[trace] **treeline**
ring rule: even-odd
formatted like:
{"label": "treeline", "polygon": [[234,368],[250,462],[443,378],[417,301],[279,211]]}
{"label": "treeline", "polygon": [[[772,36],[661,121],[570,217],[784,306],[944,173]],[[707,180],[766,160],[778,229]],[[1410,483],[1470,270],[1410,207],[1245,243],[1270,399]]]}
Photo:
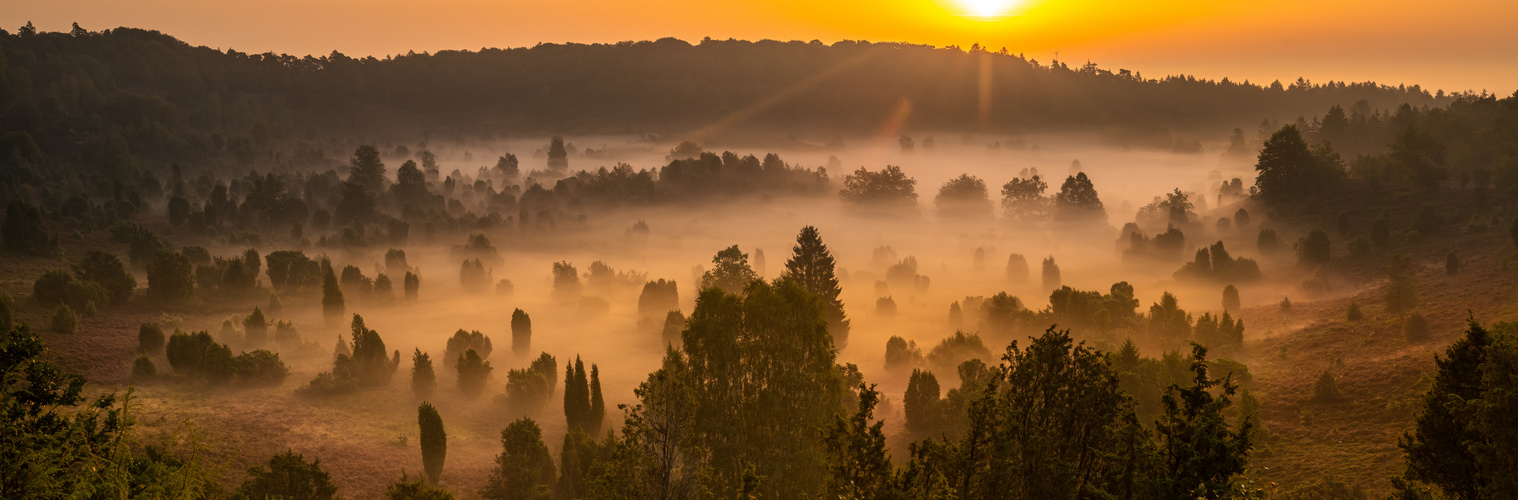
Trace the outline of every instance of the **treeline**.
{"label": "treeline", "polygon": [[[871,132],[905,102],[912,106],[908,128],[952,131],[980,125],[979,81],[983,61],[992,73],[993,93],[986,109],[989,129],[1011,132],[1112,127],[1160,146],[1174,142],[1166,131],[1254,123],[1262,117],[1287,118],[1366,99],[1371,109],[1438,106],[1448,100],[1419,88],[1344,82],[1271,84],[1201,80],[1187,76],[1148,78],[1132,72],[1033,60],[1002,51],[863,42],[704,41],[694,45],[674,39],[594,45],[574,44],[354,58],[335,52],[322,56],[246,53],[191,46],[163,33],[132,28],[45,34],[27,26],[0,35],[0,162],[17,152],[29,161],[39,152],[56,161],[108,170],[128,169],[144,160],[196,162],[223,156],[247,161],[279,154],[282,160],[307,161],[323,157],[320,136],[381,133],[399,128],[457,138],[476,133],[634,133],[690,130],[739,114],[742,125],[843,134]],[[749,114],[745,108],[791,89],[808,81],[771,106]]]}

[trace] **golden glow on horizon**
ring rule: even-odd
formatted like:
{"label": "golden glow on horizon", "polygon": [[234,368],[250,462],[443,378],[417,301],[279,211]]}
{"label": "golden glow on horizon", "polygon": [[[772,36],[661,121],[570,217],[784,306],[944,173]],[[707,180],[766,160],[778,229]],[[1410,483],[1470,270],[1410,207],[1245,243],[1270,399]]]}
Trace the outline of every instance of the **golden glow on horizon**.
{"label": "golden glow on horizon", "polygon": [[672,37],[695,43],[704,38],[754,40],[861,40],[1002,49],[1046,63],[1055,57],[1073,64],[1090,60],[1105,68],[1137,70],[1150,77],[1178,74],[1259,82],[1297,79],[1407,83],[1454,90],[1489,88],[1508,95],[1518,84],[1518,32],[1507,25],[1518,16],[1518,2],[1511,0],[1451,0],[1445,8],[1428,10],[1426,0],[1073,0],[645,0],[560,0],[553,2],[482,0],[432,0],[423,7],[415,0],[230,0],[153,0],[144,3],[113,0],[13,1],[0,11],[0,26],[11,31],[31,20],[44,31],[69,31],[72,21],[91,31],[125,26],[158,30],[195,45],[252,52],[324,55],[335,50],[354,57],[501,47],[528,47],[541,43],[611,43]]}

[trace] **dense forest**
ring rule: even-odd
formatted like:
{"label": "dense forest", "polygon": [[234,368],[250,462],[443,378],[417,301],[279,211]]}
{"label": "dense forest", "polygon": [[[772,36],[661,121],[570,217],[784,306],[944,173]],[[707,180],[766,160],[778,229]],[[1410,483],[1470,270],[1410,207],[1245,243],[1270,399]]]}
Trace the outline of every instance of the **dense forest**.
{"label": "dense forest", "polygon": [[[1318,498],[1505,499],[1515,492],[1518,326],[1510,312],[1518,216],[1518,99],[1367,84],[1249,85],[1044,64],[1002,51],[889,44],[661,40],[610,45],[558,45],[361,59],[222,52],[136,29],[39,34],[29,26],[0,35],[0,246],[1,496],[245,498],[820,498]],[[980,142],[935,144],[930,134],[1118,131],[1132,137],[1158,137],[1167,162],[1206,156],[1223,164],[1200,190],[1180,183],[1144,206],[1120,208],[1113,196],[1124,178],[1072,163],[1068,174],[1029,167],[982,179],[954,160],[933,164],[959,174],[938,186],[918,186],[922,171],[889,164],[805,166],[774,152],[708,151],[690,131],[715,123],[818,135],[837,153],[906,105],[912,112],[891,159],[951,150],[997,151]],[[539,151],[501,154],[448,171],[439,154],[449,136],[513,136],[539,141]],[[639,169],[560,135],[622,132],[658,145],[661,164]],[[1217,152],[1177,146],[1169,129],[1225,138]],[[754,232],[781,232],[788,251],[765,253],[750,242]],[[978,71],[994,72],[990,108],[977,101]]]}

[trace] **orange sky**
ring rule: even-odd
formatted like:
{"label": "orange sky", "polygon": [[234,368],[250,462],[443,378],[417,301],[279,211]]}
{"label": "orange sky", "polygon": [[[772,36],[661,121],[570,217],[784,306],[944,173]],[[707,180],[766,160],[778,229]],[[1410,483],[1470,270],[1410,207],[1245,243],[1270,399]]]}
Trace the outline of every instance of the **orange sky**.
{"label": "orange sky", "polygon": [[[125,25],[160,30],[193,44],[251,52],[273,51],[302,55],[337,51],[353,56],[489,47],[528,46],[541,41],[611,42],[672,36],[694,42],[704,38],[901,41],[939,45],[982,43],[1047,62],[1057,53],[1068,65],[1092,60],[1104,67],[1134,69],[1150,77],[1181,73],[1257,81],[1308,79],[1420,84],[1431,89],[1494,91],[1506,97],[1518,88],[1518,1],[1510,0],[1039,0],[647,0],[632,2],[600,0],[430,0],[425,2],[393,0],[0,0],[0,25],[11,31],[29,20],[45,31],[65,31],[76,21],[91,31]],[[972,17],[960,2],[1019,3],[1010,15],[992,21]]]}

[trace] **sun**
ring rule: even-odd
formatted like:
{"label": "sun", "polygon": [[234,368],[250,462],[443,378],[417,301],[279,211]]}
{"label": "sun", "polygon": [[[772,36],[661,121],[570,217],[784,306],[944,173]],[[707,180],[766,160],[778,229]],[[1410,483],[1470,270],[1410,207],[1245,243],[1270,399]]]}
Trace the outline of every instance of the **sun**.
{"label": "sun", "polygon": [[1022,4],[1024,0],[953,0],[962,10],[964,15],[985,20],[997,19],[1011,14],[1014,9]]}

